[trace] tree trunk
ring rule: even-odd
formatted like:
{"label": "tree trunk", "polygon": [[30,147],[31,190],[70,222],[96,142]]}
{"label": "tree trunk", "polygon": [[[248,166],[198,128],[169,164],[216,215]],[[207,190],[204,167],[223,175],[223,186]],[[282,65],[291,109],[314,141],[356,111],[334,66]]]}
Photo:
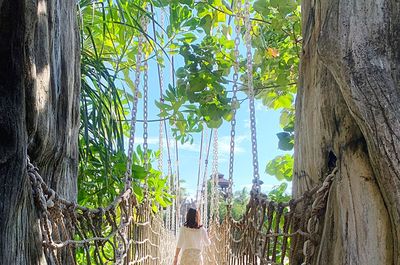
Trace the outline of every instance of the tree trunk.
{"label": "tree trunk", "polygon": [[46,260],[43,254],[37,213],[31,194],[31,185],[26,173],[26,159],[28,154],[32,161],[39,166],[41,175],[49,185],[65,198],[75,201],[77,190],[76,183],[78,163],[79,95],[80,90],[79,43],[75,1],[67,0],[0,0],[0,205],[0,264],[45,264]]}
{"label": "tree trunk", "polygon": [[[293,196],[297,197],[307,190],[322,182],[335,160],[339,170],[331,188],[322,229],[322,237],[313,258],[312,264],[361,264],[365,265],[388,264],[400,264],[400,174],[400,91],[399,84],[400,70],[400,1],[378,0],[357,1],[353,0],[303,0],[302,6],[303,26],[303,44],[298,95],[296,101],[296,121],[295,172],[293,184]],[[300,264],[302,260],[299,248],[291,264]]]}

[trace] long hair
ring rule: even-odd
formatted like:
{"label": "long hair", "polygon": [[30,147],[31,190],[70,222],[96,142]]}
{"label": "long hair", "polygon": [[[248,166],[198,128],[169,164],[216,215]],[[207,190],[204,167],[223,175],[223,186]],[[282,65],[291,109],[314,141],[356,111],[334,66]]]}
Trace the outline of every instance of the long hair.
{"label": "long hair", "polygon": [[198,229],[202,227],[199,222],[200,222],[200,217],[199,213],[196,209],[192,208],[190,208],[187,213],[186,217],[186,221],[184,224],[185,227]]}

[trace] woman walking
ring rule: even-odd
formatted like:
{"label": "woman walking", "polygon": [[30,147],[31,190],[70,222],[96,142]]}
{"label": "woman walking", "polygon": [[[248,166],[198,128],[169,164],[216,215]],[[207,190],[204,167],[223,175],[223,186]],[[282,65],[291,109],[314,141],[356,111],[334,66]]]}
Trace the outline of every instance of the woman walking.
{"label": "woman walking", "polygon": [[181,250],[182,250],[182,254],[180,260],[179,265],[202,265],[203,261],[202,252],[204,247],[209,245],[211,243],[206,230],[200,223],[200,214],[195,208],[190,208],[187,213],[186,217],[186,221],[183,227],[180,228],[174,261],[174,265],[178,265],[178,257]]}

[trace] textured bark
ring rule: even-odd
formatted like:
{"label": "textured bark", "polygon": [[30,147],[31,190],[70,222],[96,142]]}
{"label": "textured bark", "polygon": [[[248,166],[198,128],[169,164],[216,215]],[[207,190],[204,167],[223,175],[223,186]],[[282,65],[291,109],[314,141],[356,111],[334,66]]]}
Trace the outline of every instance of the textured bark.
{"label": "textured bark", "polygon": [[78,157],[77,142],[79,119],[79,92],[80,88],[79,45],[75,1],[55,0],[0,0],[0,239],[0,264],[42,264],[47,263],[42,252],[40,231],[38,225],[38,214],[32,200],[30,182],[26,173],[26,158],[28,153],[33,162],[39,166],[46,182],[63,196],[71,200],[76,198],[77,161]]}
{"label": "textured bark", "polygon": [[[372,0],[361,1],[351,0],[303,0],[302,6],[303,20],[303,51],[301,60],[299,89],[296,104],[296,125],[295,172],[293,194],[296,197],[322,181],[334,157],[339,170],[330,192],[325,218],[322,227],[322,238],[313,260],[313,264],[400,264],[400,229],[398,225],[400,221],[400,91],[399,84],[400,70],[400,33],[400,6],[398,1]],[[301,255],[297,252],[293,264],[301,264]]]}

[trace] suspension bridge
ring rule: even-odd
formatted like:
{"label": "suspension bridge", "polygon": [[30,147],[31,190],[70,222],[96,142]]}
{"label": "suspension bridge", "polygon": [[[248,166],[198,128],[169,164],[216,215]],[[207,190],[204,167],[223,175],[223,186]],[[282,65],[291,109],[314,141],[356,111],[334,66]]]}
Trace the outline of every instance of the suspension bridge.
{"label": "suspension bridge", "polygon": [[[40,224],[43,248],[47,258],[52,264],[78,264],[76,252],[84,253],[79,263],[94,264],[172,264],[177,231],[181,221],[179,217],[179,168],[173,173],[169,139],[166,121],[160,121],[159,142],[161,152],[164,148],[164,136],[168,151],[167,155],[169,183],[171,190],[176,195],[171,207],[156,212],[152,209],[150,200],[147,195],[142,201],[138,202],[132,190],[132,159],[135,140],[136,119],[140,87],[143,92],[143,136],[144,164],[147,169],[150,162],[147,156],[148,144],[148,83],[148,67],[143,48],[144,36],[139,36],[134,95],[126,172],[124,178],[124,189],[109,206],[91,209],[77,204],[61,197],[43,181],[38,168],[28,159],[27,170],[32,186],[33,197],[40,213]],[[236,119],[234,114],[231,123],[229,169],[229,184],[227,192],[227,214],[223,220],[218,219],[219,193],[217,185],[218,167],[218,131],[214,128],[209,135],[202,138],[198,175],[196,200],[212,243],[204,252],[206,265],[226,264],[282,264],[289,264],[290,257],[302,255],[304,265],[310,264],[318,246],[318,239],[321,233],[320,221],[323,217],[330,186],[337,170],[328,173],[320,185],[288,203],[277,203],[271,200],[261,192],[258,164],[256,127],[252,69],[252,53],[250,39],[249,1],[245,1],[244,7],[238,6],[240,11],[236,16],[235,60],[233,79],[233,102],[237,101],[239,70],[239,35],[241,22],[245,25],[246,31],[247,80],[253,162],[253,185],[250,198],[244,214],[239,220],[235,220],[231,213]],[[207,193],[208,157],[212,149],[212,160],[211,194]],[[158,166],[163,173],[163,154],[161,153]],[[160,101],[162,101],[162,74],[160,71]],[[141,22],[145,30],[147,22],[144,17]],[[204,168],[200,167],[204,155]],[[144,186],[146,195],[148,187]],[[202,142],[209,142],[208,146]]]}

